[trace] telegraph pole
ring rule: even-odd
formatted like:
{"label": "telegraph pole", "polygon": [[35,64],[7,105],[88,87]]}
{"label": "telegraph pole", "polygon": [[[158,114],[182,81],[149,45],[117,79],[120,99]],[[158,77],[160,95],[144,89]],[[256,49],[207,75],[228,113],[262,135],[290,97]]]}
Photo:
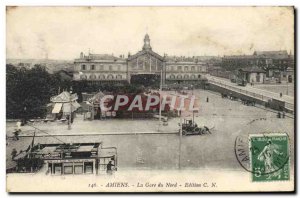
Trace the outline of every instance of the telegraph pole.
{"label": "telegraph pole", "polygon": [[287,78],[287,96],[288,94],[288,83],[289,83]]}
{"label": "telegraph pole", "polygon": [[72,96],[71,98],[72,94],[72,86],[70,89],[69,98],[70,108],[70,112],[68,124],[68,130],[71,130],[71,126],[72,114]]}
{"label": "telegraph pole", "polygon": [[161,106],[161,100],[162,94],[161,96],[162,84],[162,70],[161,68],[160,77],[160,82],[159,97],[159,121],[158,132],[160,130],[161,122],[161,109],[162,111]]}
{"label": "telegraph pole", "polygon": [[179,131],[180,129],[179,138],[179,144],[178,159],[178,168],[181,169],[181,151],[182,137],[182,129],[183,131],[182,124],[182,114],[181,110],[179,111],[180,117],[180,127]]}

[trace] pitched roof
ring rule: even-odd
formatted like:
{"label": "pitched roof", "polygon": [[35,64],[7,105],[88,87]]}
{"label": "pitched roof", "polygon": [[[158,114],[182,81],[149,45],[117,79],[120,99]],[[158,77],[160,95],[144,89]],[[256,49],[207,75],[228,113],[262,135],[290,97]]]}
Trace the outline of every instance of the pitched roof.
{"label": "pitched roof", "polygon": [[131,60],[136,58],[140,56],[145,54],[149,54],[153,56],[162,61],[164,60],[164,57],[163,57],[156,53],[151,50],[142,50],[135,54],[130,56],[129,58],[128,56],[128,60]]}
{"label": "pitched roof", "polygon": [[198,61],[197,58],[192,57],[178,56],[167,56],[166,59],[166,61],[173,62],[196,62]]}
{"label": "pitched roof", "polygon": [[119,60],[124,60],[124,58],[114,56],[113,54],[90,54],[92,53],[88,54],[87,56],[84,56],[84,59],[95,60],[114,60],[112,61]]}
{"label": "pitched roof", "polygon": [[252,66],[254,67],[248,67],[239,69],[240,71],[252,73],[265,73],[267,72],[262,69],[256,66]]}
{"label": "pitched roof", "polygon": [[95,94],[95,95],[88,99],[88,102],[91,103],[100,103],[100,101],[105,95],[103,92],[99,91],[99,92]]}
{"label": "pitched roof", "polygon": [[221,59],[248,59],[255,58],[255,56],[251,55],[231,55],[229,56],[225,56]]}
{"label": "pitched roof", "polygon": [[[61,94],[54,96],[50,98],[50,101],[56,103],[61,103],[70,102],[70,93],[66,91],[63,91]],[[71,95],[71,99],[72,101],[76,101],[78,98],[76,93]]]}
{"label": "pitched roof", "polygon": [[264,58],[280,59],[290,58],[289,57],[288,52],[285,50],[281,51],[255,51],[253,55],[258,56]]}

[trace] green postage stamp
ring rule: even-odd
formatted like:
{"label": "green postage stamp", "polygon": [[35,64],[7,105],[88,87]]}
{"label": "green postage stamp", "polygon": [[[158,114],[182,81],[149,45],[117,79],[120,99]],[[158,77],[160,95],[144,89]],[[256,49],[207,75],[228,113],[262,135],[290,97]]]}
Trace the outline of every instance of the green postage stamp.
{"label": "green postage stamp", "polygon": [[284,181],[290,179],[290,168],[289,166],[290,162],[289,155],[289,139],[286,133],[270,133],[268,134],[264,134],[250,135],[250,161],[252,176],[252,181],[256,182],[273,181]]}

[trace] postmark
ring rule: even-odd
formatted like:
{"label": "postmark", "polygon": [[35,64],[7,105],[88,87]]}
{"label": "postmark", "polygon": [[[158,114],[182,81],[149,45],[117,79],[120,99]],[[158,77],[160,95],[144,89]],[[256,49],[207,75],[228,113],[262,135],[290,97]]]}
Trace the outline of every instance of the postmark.
{"label": "postmark", "polygon": [[247,171],[251,173],[251,180],[255,182],[272,181],[280,181],[289,180],[290,176],[289,157],[289,139],[287,133],[264,133],[262,134],[250,134],[247,136],[238,136],[235,141],[235,154],[238,161],[241,166]]}

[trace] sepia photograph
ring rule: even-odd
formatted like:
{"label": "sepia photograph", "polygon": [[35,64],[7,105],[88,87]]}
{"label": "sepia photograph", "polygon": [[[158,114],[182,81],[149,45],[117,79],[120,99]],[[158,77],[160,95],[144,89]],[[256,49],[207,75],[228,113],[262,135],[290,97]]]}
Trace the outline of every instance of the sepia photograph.
{"label": "sepia photograph", "polygon": [[90,193],[117,192],[281,192],[295,192],[295,104],[296,82],[295,47],[295,8],[291,6],[234,6],[220,7],[186,6],[6,6],[6,129],[6,189],[7,193],[30,192],[86,192]]}

